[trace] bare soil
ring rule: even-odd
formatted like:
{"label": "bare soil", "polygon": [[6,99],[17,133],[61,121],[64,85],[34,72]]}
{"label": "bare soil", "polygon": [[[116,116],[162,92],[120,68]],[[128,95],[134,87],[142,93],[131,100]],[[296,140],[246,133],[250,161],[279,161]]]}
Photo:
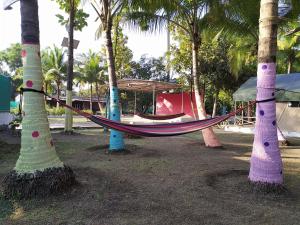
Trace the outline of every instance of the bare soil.
{"label": "bare soil", "polygon": [[[287,191],[280,195],[259,193],[253,193],[247,179],[253,136],[245,134],[227,133],[217,130],[218,136],[224,144],[224,149],[211,149],[204,147],[201,135],[197,133],[177,137],[126,139],[126,154],[107,154],[108,142],[108,135],[98,130],[81,130],[75,135],[71,136],[56,132],[53,135],[58,154],[63,161],[74,170],[79,184],[67,193],[42,199],[23,200],[19,201],[7,200],[0,196],[0,225],[139,225],[251,225],[300,225],[300,139],[289,139],[291,146],[281,148],[284,165],[285,187]],[[1,131],[0,136],[0,180],[13,168],[19,153],[20,137],[12,137]]]}

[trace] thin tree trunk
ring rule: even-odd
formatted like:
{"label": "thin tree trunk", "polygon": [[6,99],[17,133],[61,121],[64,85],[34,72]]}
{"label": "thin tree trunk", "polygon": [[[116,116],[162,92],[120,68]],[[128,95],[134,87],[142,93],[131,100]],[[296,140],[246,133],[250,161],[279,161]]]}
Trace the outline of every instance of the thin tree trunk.
{"label": "thin tree trunk", "polygon": [[[257,185],[266,187],[283,184],[282,163],[278,142],[276,118],[276,109],[275,100],[271,101],[257,103],[256,112],[256,120],[255,133],[251,160],[251,164],[249,178],[251,182]],[[277,44],[278,0],[261,0],[260,12],[259,35],[258,65],[257,84],[257,100],[264,100],[274,98],[276,73],[276,58]]]}
{"label": "thin tree trunk", "polygon": [[101,113],[102,115],[103,109],[103,108],[100,101],[99,86],[98,82],[96,82],[96,91],[98,106],[99,106],[99,110]]}
{"label": "thin tree trunk", "polygon": [[[199,46],[197,38],[195,36],[192,48],[192,54],[193,60],[192,58],[193,68],[193,73],[194,87],[196,104],[197,108],[198,116],[199,119],[206,119],[206,114],[203,102],[203,96],[200,95],[199,83],[198,68],[198,54]],[[206,129],[202,130],[202,133],[205,144],[208,147],[219,147],[222,145],[221,144],[213,131],[211,127]]]}
{"label": "thin tree trunk", "polygon": [[[67,83],[66,100],[66,104],[71,105],[72,105],[72,96],[73,76],[73,64],[74,60],[73,58],[73,54],[74,38],[73,40],[74,33],[74,29],[75,9],[75,0],[69,0],[70,7],[69,18],[69,27],[68,34],[69,38],[68,47],[68,57],[67,78]],[[73,119],[73,115],[70,109],[66,108],[65,109],[65,124],[64,131],[68,133],[72,133]]]}
{"label": "thin tree trunk", "polygon": [[[3,184],[3,192],[6,197],[29,198],[38,195],[44,196],[67,188],[74,183],[74,176],[72,170],[66,168],[57,156],[50,132],[45,105],[44,96],[36,92],[24,92],[24,99],[22,127],[21,145],[20,154],[14,169],[4,180]],[[20,0],[21,18],[22,42],[22,52],[24,73],[23,76],[23,86],[29,88],[36,90],[41,90],[42,86],[41,61],[40,56],[39,35],[38,0]],[[51,185],[48,184],[55,184],[55,188]]]}
{"label": "thin tree trunk", "polygon": [[216,115],[217,108],[218,94],[219,91],[216,91],[214,98],[213,110],[212,114],[212,118],[214,118]]}
{"label": "thin tree trunk", "polygon": [[252,121],[252,117],[251,119],[252,115],[252,107],[251,102],[248,102],[247,112],[248,122],[251,123]]}
{"label": "thin tree trunk", "polygon": [[[60,82],[56,82],[57,86],[57,98],[60,99]],[[57,102],[57,104],[56,108],[58,109],[60,105],[59,106],[59,102]]]}
{"label": "thin tree trunk", "polygon": [[[110,15],[106,25],[107,26],[107,30],[105,31],[106,51],[108,67],[109,82],[110,94],[110,118],[115,121],[120,121],[119,95],[117,84],[117,81],[115,68],[115,64],[113,52],[112,39],[111,35],[112,25],[112,19]],[[123,134],[120,132],[115,130],[111,130],[110,137],[110,148],[109,146],[110,151],[120,151],[124,150],[124,145]]]}
{"label": "thin tree trunk", "polygon": [[288,68],[287,73],[290,74],[292,69],[292,61],[289,57],[288,64]]}
{"label": "thin tree trunk", "polygon": [[93,91],[92,86],[92,82],[90,85],[90,111],[93,112],[93,106],[92,108],[93,103],[92,98],[93,98],[92,91]]}

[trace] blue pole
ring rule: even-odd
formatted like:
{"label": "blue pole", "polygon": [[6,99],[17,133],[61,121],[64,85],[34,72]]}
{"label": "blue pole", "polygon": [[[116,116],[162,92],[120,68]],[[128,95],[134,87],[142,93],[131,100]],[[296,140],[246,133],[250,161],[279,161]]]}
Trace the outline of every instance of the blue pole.
{"label": "blue pole", "polygon": [[[116,87],[112,87],[112,88],[110,91],[110,119],[114,121],[120,121],[120,116],[119,101],[119,97],[118,88]],[[109,150],[112,151],[120,151],[124,150],[124,144],[123,133],[115,130],[111,129],[110,136],[110,143]]]}

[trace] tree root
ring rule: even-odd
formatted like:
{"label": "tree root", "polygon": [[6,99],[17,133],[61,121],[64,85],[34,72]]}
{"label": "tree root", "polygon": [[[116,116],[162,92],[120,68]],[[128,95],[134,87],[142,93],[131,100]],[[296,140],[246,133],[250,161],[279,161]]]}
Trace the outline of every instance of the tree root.
{"label": "tree root", "polygon": [[285,194],[289,191],[281,184],[271,183],[257,182],[253,182],[249,180],[250,187],[252,192],[260,194],[269,194],[280,195]]}
{"label": "tree root", "polygon": [[37,171],[33,173],[18,173],[14,170],[9,173],[4,179],[2,183],[3,189],[3,195],[7,198],[21,199],[25,199],[37,197],[43,197],[58,194],[67,190],[76,183],[74,173],[70,167],[65,166],[58,168],[48,168],[43,171]]}

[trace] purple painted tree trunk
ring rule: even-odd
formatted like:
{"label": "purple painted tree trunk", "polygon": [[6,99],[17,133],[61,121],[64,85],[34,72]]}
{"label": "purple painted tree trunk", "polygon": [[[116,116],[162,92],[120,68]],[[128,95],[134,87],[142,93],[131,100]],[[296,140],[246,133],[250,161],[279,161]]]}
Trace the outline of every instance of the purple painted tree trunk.
{"label": "purple painted tree trunk", "polygon": [[[280,185],[283,183],[282,166],[282,162],[278,143],[276,117],[276,109],[275,100],[271,101],[257,103],[256,112],[256,117],[255,134],[252,154],[251,159],[251,164],[249,178],[252,183],[260,183]],[[277,41],[277,30],[278,0],[261,0],[259,35],[258,63],[257,86],[257,101],[275,98],[276,59]]]}

